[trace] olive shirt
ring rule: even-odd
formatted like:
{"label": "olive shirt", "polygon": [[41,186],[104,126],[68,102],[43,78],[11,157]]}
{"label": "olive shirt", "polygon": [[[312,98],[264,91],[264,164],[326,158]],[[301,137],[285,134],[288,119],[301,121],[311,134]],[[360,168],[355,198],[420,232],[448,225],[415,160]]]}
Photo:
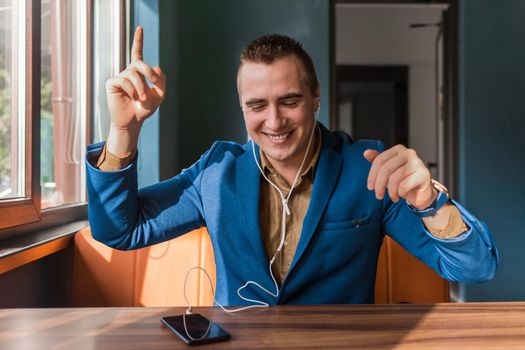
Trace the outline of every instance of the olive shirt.
{"label": "olive shirt", "polygon": [[[290,215],[287,215],[286,226],[286,238],[284,247],[272,266],[274,276],[279,284],[284,280],[292,263],[302,230],[303,221],[309,205],[315,175],[315,171],[321,148],[321,134],[317,128],[313,142],[314,155],[307,167],[305,167],[297,181],[289,201]],[[263,179],[261,183],[260,208],[260,222],[262,238],[267,255],[270,260],[278,248],[281,238],[282,202],[279,194],[275,188]],[[96,164],[98,169],[104,171],[112,171],[122,169],[131,163],[136,158],[137,150],[123,158],[117,157],[109,152],[105,146]],[[427,228],[435,236],[441,238],[451,238],[465,232],[467,228],[458,209],[452,205],[450,218],[447,226],[441,230]],[[267,177],[280,189],[284,196],[288,195],[290,187],[283,177],[272,168],[265,155],[261,152],[261,166]]]}
{"label": "olive shirt", "polygon": [[[312,149],[314,153],[309,164],[304,166],[290,197],[288,204],[291,213],[286,218],[286,236],[285,243],[280,254],[276,258],[272,266],[273,273],[278,283],[282,282],[286,276],[292,263],[302,230],[303,223],[310,201],[314,181],[315,169],[321,148],[321,134],[319,128],[316,128],[315,138],[313,140]],[[271,259],[277,250],[281,240],[282,201],[279,192],[270,184],[266,180],[262,180],[261,185],[260,208],[260,225],[263,241],[267,256]],[[279,189],[286,198],[291,187],[282,176],[275,171],[262,151],[260,151],[261,166],[266,175]]]}

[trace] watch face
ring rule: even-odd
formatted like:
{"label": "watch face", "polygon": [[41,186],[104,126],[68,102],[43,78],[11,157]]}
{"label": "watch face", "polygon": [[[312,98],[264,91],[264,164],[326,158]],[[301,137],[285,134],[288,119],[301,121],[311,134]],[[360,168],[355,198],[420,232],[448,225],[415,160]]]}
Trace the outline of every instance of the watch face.
{"label": "watch face", "polygon": [[448,190],[444,185],[437,181],[433,179],[431,180],[432,184],[437,191],[446,193],[447,195],[449,194]]}

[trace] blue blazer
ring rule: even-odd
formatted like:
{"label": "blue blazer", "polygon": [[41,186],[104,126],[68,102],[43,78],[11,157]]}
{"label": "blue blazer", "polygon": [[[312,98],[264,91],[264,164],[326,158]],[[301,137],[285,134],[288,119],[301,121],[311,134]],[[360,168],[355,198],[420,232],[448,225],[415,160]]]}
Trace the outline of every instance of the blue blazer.
{"label": "blue blazer", "polygon": [[[409,210],[405,201],[393,202],[387,196],[382,200],[376,200],[374,192],[367,189],[366,183],[370,165],[362,153],[367,149],[384,150],[380,141],[360,141],[354,143],[348,135],[341,132],[331,132],[322,126],[322,147],[316,170],[310,203],[304,221],[300,239],[289,273],[281,285],[279,298],[274,298],[253,285],[243,291],[243,296],[274,304],[373,303],[378,255],[385,233],[447,280],[467,282],[485,281],[493,278],[498,261],[497,247],[487,226],[455,202],[468,226],[468,231],[453,239],[439,239],[429,233],[420,219]],[[89,146],[87,157],[87,175],[89,216],[93,238],[115,248],[125,250],[140,248],[174,238],[199,227],[207,226],[214,250],[217,276],[216,300],[224,305],[247,305],[237,294],[237,289],[248,281],[255,281],[270,291],[275,289],[268,268],[268,258],[262,243],[259,219],[259,200],[261,176],[254,161],[250,143],[242,145],[234,142],[215,142],[209,150],[192,166],[174,178],[137,190],[137,161],[122,170],[110,172],[100,171],[91,165],[98,157],[103,147],[102,143]]]}

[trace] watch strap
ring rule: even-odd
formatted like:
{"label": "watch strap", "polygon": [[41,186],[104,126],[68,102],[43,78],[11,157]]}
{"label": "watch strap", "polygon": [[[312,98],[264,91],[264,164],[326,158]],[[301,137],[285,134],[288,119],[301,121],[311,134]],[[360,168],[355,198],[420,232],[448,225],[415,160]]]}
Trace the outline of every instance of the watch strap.
{"label": "watch strap", "polygon": [[447,191],[446,187],[437,181],[432,179],[432,185],[438,192],[436,199],[432,202],[430,206],[422,210],[420,210],[413,206],[407,201],[406,202],[409,208],[413,213],[419,217],[426,217],[433,216],[448,202],[449,198],[448,189]]}

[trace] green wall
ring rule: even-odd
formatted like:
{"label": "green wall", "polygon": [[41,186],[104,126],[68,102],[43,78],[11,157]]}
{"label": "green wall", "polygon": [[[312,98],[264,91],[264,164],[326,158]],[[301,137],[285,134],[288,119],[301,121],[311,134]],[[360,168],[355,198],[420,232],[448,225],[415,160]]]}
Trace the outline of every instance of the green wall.
{"label": "green wall", "polygon": [[328,123],[329,35],[329,2],[325,0],[218,0],[160,0],[160,62],[168,77],[168,91],[160,113],[160,139],[161,179],[169,178],[194,162],[216,140],[231,140],[245,143],[247,139],[236,89],[236,73],[240,51],[251,40],[265,33],[282,33],[287,34],[302,42],[307,51],[311,54],[317,69],[322,91],[322,107],[319,120]]}
{"label": "green wall", "polygon": [[495,279],[491,282],[463,287],[463,297],[469,301],[484,301],[525,300],[525,157],[523,153],[525,149],[525,41],[525,0],[460,0],[460,168],[460,194],[462,202],[474,213],[488,223],[494,234],[500,250],[501,262]]}

